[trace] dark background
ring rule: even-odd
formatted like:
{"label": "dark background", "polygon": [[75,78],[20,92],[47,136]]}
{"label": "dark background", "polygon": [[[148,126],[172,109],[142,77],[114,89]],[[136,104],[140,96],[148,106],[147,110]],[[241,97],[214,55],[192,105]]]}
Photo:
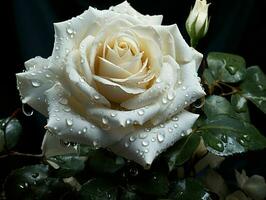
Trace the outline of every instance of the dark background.
{"label": "dark background", "polygon": [[[48,57],[52,51],[54,38],[53,23],[66,20],[81,13],[90,6],[96,7],[99,9],[106,9],[110,6],[122,2],[122,0],[33,0],[9,0],[8,3],[1,4],[2,12],[3,13],[1,25],[2,38],[1,43],[1,72],[0,85],[1,89],[0,108],[0,118],[9,116],[17,108],[22,106],[16,88],[15,73],[22,71],[24,68],[23,63],[30,58],[37,56]],[[259,65],[265,71],[266,67],[265,56],[266,37],[265,20],[266,1],[262,0],[212,0],[210,8],[211,22],[208,34],[200,43],[198,50],[205,54],[210,51],[220,51],[242,55],[246,60],[248,66],[253,65]],[[195,0],[175,0],[171,1],[167,0],[129,0],[132,6],[140,12],[144,14],[164,14],[163,24],[170,24],[177,23],[184,37],[188,40],[184,25],[185,21]],[[45,119],[36,112],[33,117],[28,117],[18,116],[22,123],[24,130],[23,136],[17,148],[25,152],[40,152],[40,146],[44,129]],[[254,106],[250,104],[252,119],[261,132],[265,133],[265,127],[262,121],[265,121],[265,116]]]}

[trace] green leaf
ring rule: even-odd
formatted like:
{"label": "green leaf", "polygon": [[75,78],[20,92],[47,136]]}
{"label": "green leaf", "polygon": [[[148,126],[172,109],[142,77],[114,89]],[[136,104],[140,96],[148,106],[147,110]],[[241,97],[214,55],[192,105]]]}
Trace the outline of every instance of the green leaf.
{"label": "green leaf", "polygon": [[60,156],[49,157],[48,160],[50,162],[57,163],[55,164],[59,166],[59,169],[51,169],[51,174],[56,176],[57,177],[69,177],[73,176],[84,169],[85,166],[84,161],[85,163],[85,159],[81,157],[72,155],[58,155]]}
{"label": "green leaf", "polygon": [[116,200],[117,194],[117,185],[113,182],[115,181],[108,179],[99,178],[95,179],[92,179],[82,185],[80,192],[79,190],[79,195],[81,200],[102,200],[106,199],[111,200]]}
{"label": "green leaf", "polygon": [[249,113],[246,100],[244,98],[237,94],[231,96],[231,104],[226,98],[219,96],[213,95],[206,98],[205,103],[203,108],[204,112],[208,119],[210,119],[214,118],[218,115],[225,114],[223,115],[228,115],[233,117],[239,119],[249,122]]}
{"label": "green leaf", "polygon": [[44,165],[31,165],[33,166],[28,166],[18,169],[14,171],[8,176],[6,181],[4,185],[5,194],[8,199],[19,199],[23,200],[36,199],[59,199],[71,191],[70,186],[64,183],[60,180],[56,178],[52,178],[48,177],[48,166]]}
{"label": "green leaf", "polygon": [[213,95],[208,97],[205,99],[204,108],[203,108],[205,115],[206,113],[207,118],[211,119],[214,117],[215,117],[220,114],[227,114],[232,116],[234,115],[234,111],[230,103],[225,98],[220,96]]}
{"label": "green leaf", "polygon": [[89,158],[88,165],[88,166],[96,172],[101,173],[115,173],[125,165],[125,161],[122,157],[116,156],[104,150],[99,150]]}
{"label": "green leaf", "polygon": [[201,139],[199,135],[197,134],[192,133],[188,136],[183,138],[177,142],[174,146],[169,149],[165,155],[170,171],[174,169],[175,167],[183,165],[185,162],[189,160],[197,148],[199,144]]}
{"label": "green leaf", "polygon": [[151,172],[142,176],[135,184],[135,188],[136,188],[138,192],[148,195],[152,195],[157,196],[165,195],[168,192],[169,188],[169,182],[167,177],[165,174],[158,172]]}
{"label": "green leaf", "polygon": [[210,54],[209,52],[207,59],[208,67],[211,73],[215,80],[219,80],[220,81],[230,83],[235,83],[240,81],[244,79],[246,74],[246,71],[245,67],[246,67],[245,61],[241,56],[225,53],[215,52],[211,52]]}
{"label": "green leaf", "polygon": [[20,137],[22,133],[22,127],[20,123],[17,119],[13,118],[11,120],[8,118],[6,119],[1,119],[0,122],[0,152],[14,148],[18,142]]}
{"label": "green leaf", "polygon": [[209,195],[204,189],[204,188],[199,181],[198,181],[194,179],[190,178],[188,179],[187,179],[172,183],[171,185],[171,189],[169,193],[169,197],[170,199],[181,200],[200,200],[200,199],[204,200],[208,199]]}
{"label": "green leaf", "polygon": [[245,121],[250,122],[250,116],[248,107],[247,102],[247,100],[243,97],[238,94],[235,94],[231,96],[231,105],[232,105],[235,112],[239,119],[241,119]]}
{"label": "green leaf", "polygon": [[205,145],[207,146],[208,150],[217,155],[225,156],[243,152],[250,150],[257,150],[262,149],[266,147],[266,138],[262,135],[259,132],[255,127],[247,122],[225,115],[216,115],[218,116],[206,120],[204,125],[198,128],[197,132],[201,134],[204,140]]}
{"label": "green leaf", "polygon": [[134,192],[129,191],[127,190],[123,190],[122,194],[121,195],[120,200],[141,200],[141,198]]}
{"label": "green leaf", "polygon": [[262,70],[257,66],[252,66],[247,69],[247,74],[246,79],[242,82],[240,86],[241,90],[241,95],[248,99],[252,102],[260,109],[265,113],[266,113],[266,77]]}
{"label": "green leaf", "polygon": [[206,68],[203,73],[203,77],[205,81],[205,82],[209,87],[209,88],[213,86],[213,84],[214,86],[216,81],[212,74],[210,69]]}

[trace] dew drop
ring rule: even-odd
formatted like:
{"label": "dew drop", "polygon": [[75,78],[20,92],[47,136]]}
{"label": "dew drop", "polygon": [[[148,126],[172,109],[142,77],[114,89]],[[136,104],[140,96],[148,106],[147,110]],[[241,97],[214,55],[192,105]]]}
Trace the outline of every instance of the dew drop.
{"label": "dew drop", "polygon": [[150,140],[153,142],[157,141],[156,140],[154,137]]}
{"label": "dew drop", "polygon": [[144,153],[148,153],[149,151],[150,150],[146,148],[144,151]]}
{"label": "dew drop", "polygon": [[56,45],[55,50],[59,50],[59,47],[57,46]]}
{"label": "dew drop", "polygon": [[98,95],[94,95],[94,99],[97,100],[101,99],[100,98],[100,96]]}
{"label": "dew drop", "polygon": [[149,141],[145,140],[143,141],[142,142],[142,146],[147,147],[149,145]]}
{"label": "dew drop", "polygon": [[66,30],[68,34],[73,34],[73,30],[71,28],[67,28]]}
{"label": "dew drop", "polygon": [[167,103],[167,99],[165,98],[166,97],[162,98],[162,103],[165,104]]}
{"label": "dew drop", "polygon": [[59,103],[63,105],[67,105],[68,104],[68,100],[65,98],[61,98],[59,101]]}
{"label": "dew drop", "polygon": [[174,95],[171,91],[171,93],[168,93],[167,98],[170,102],[171,101],[174,99]]}
{"label": "dew drop", "polygon": [[142,116],[143,114],[144,116],[144,111],[145,110],[141,109],[137,111],[138,115]]}
{"label": "dew drop", "polygon": [[180,81],[178,81],[178,84],[181,85],[183,83]]}
{"label": "dew drop", "polygon": [[31,83],[33,87],[40,87],[41,85],[40,81],[36,80],[33,80]]}
{"label": "dew drop", "polygon": [[172,121],[178,121],[180,119],[176,116],[172,118]]}
{"label": "dew drop", "polygon": [[168,128],[169,133],[172,133],[173,131],[173,129],[172,128]]}
{"label": "dew drop", "polygon": [[143,130],[146,132],[150,132],[151,130],[151,128],[147,127]]}
{"label": "dew drop", "polygon": [[124,145],[127,149],[129,147],[129,143],[127,142],[126,141]]}
{"label": "dew drop", "polygon": [[178,128],[178,124],[174,124],[174,128]]}
{"label": "dew drop", "polygon": [[126,121],[126,125],[128,125],[132,124],[132,120],[131,119],[127,119]]}
{"label": "dew drop", "polygon": [[182,90],[186,90],[187,88],[188,87],[184,86],[183,85]]}
{"label": "dew drop", "polygon": [[62,109],[66,112],[70,112],[71,110],[71,108],[67,107],[65,107]]}
{"label": "dew drop", "polygon": [[116,117],[117,115],[117,113],[111,113],[110,116],[112,117]]}
{"label": "dew drop", "polygon": [[86,133],[87,131],[87,127],[84,127],[82,130],[83,133]]}
{"label": "dew drop", "polygon": [[26,105],[28,104],[22,104],[22,111],[24,115],[29,117],[33,115],[34,111],[31,109],[25,108],[30,106]]}
{"label": "dew drop", "polygon": [[79,129],[78,134],[80,135],[82,133]]}
{"label": "dew drop", "polygon": [[158,77],[155,82],[158,83],[162,82],[161,81]]}
{"label": "dew drop", "polygon": [[71,119],[66,119],[66,123],[68,126],[72,126],[73,124],[73,120]]}
{"label": "dew drop", "polygon": [[102,118],[102,123],[105,125],[109,124],[108,123],[108,119],[105,117]]}
{"label": "dew drop", "polygon": [[45,75],[46,78],[50,78],[52,76],[48,74]]}
{"label": "dew drop", "polygon": [[159,133],[157,135],[158,142],[161,143],[164,141],[165,137],[163,134]]}
{"label": "dew drop", "polygon": [[130,136],[129,139],[130,142],[134,142],[136,139],[136,137],[134,136]]}

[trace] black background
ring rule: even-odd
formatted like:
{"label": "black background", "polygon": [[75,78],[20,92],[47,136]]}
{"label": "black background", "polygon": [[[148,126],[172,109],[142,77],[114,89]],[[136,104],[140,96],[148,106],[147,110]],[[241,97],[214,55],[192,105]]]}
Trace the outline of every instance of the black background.
{"label": "black background", "polygon": [[[16,87],[15,73],[20,72],[24,69],[23,63],[30,58],[37,56],[47,57],[51,54],[53,46],[53,23],[66,20],[81,13],[90,6],[96,7],[99,9],[106,9],[110,6],[122,2],[122,0],[25,0],[10,0],[4,4],[1,3],[2,16],[1,29],[2,34],[1,45],[1,72],[0,85],[1,89],[0,108],[0,117],[7,117],[17,108],[22,106],[19,97]],[[265,56],[266,35],[265,20],[266,1],[262,0],[212,0],[210,8],[211,22],[208,34],[200,43],[198,50],[206,55],[207,52],[214,51],[220,51],[242,55],[246,60],[248,66],[253,65],[259,65],[265,71],[266,67]],[[165,0],[130,0],[128,1],[135,9],[144,14],[164,14],[163,24],[170,24],[177,23],[184,37],[188,40],[184,25],[190,10],[195,0],[177,0],[173,1]],[[25,152],[40,151],[40,147],[45,119],[36,113],[33,117],[28,118],[19,116],[24,128],[24,134],[18,148]],[[250,104],[252,118],[252,122],[259,128],[261,132],[265,133],[265,127],[263,123],[265,116],[254,106]]]}

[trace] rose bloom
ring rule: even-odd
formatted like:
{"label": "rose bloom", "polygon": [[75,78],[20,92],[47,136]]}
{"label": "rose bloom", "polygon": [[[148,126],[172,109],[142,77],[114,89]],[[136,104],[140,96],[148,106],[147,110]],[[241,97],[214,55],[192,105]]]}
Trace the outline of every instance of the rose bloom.
{"label": "rose bloom", "polygon": [[81,15],[70,20],[54,24],[55,32],[55,40],[54,47],[51,57],[47,58],[36,57],[25,62],[26,71],[17,75],[18,88],[24,104],[28,104],[48,118],[47,129],[42,148],[47,157],[77,151],[73,142],[98,147],[106,148],[121,156],[134,161],[144,166],[149,167],[156,156],[180,139],[191,132],[191,128],[198,116],[185,110],[190,104],[205,94],[201,86],[197,71],[202,59],[202,55],[186,43],[176,24],[167,26],[161,25],[162,16],[156,16],[142,15],[132,8],[127,1],[106,10],[98,10],[91,7]]}

